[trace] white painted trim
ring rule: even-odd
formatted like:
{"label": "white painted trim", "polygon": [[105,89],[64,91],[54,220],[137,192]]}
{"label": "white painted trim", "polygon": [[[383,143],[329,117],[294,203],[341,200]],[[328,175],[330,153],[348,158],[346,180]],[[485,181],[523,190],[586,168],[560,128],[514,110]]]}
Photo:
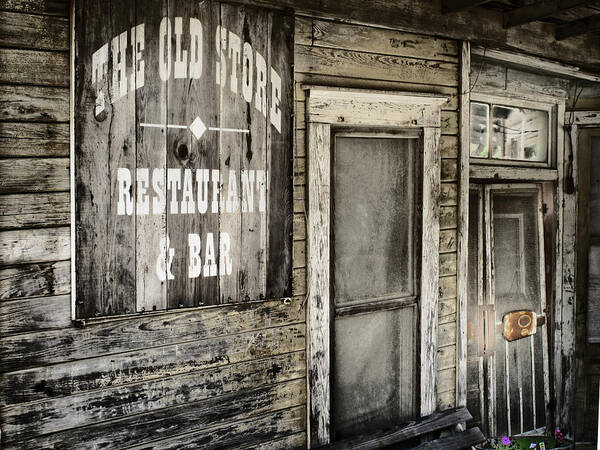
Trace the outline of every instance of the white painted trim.
{"label": "white painted trim", "polygon": [[330,124],[312,123],[308,122],[307,126],[308,152],[309,165],[308,170],[309,210],[307,222],[308,256],[307,261],[308,290],[307,325],[307,363],[309,416],[307,421],[309,429],[307,433],[309,448],[328,444],[331,438],[330,391],[330,319],[331,308],[330,301],[330,207],[330,137]]}
{"label": "white painted trim", "polygon": [[314,87],[305,87],[307,119],[309,210],[307,231],[309,251],[308,264],[308,296],[307,317],[308,341],[307,345],[309,446],[327,445],[331,440],[330,390],[330,345],[329,331],[331,323],[330,282],[330,250],[329,246],[330,226],[330,154],[331,129],[350,126],[377,127],[423,130],[422,217],[421,235],[420,314],[420,415],[425,416],[436,410],[437,347],[437,324],[439,285],[439,223],[441,106],[448,98],[432,95],[418,95],[384,91]]}
{"label": "white painted trim", "polygon": [[350,88],[345,88],[317,85],[304,84],[300,87],[305,91],[309,91],[312,98],[342,98],[363,99],[371,101],[375,98],[385,101],[397,102],[400,104],[408,104],[412,103],[428,105],[428,106],[441,105],[447,101],[447,97],[442,96],[435,94],[423,92],[401,91],[392,91],[368,89]]}
{"label": "white painted trim", "polygon": [[557,62],[534,56],[526,55],[514,52],[511,52],[474,46],[472,49],[472,54],[480,57],[505,63],[521,66],[525,69],[542,71],[558,76],[596,82],[600,82],[600,76],[595,75],[581,70],[579,67]]}
{"label": "white painted trim", "polygon": [[471,101],[478,102],[491,103],[497,105],[504,106],[521,107],[530,109],[546,111],[546,112],[551,113],[554,105],[565,100],[561,98],[537,96],[531,96],[514,98],[508,92],[506,96],[483,93],[471,93]]}
{"label": "white painted trim", "polygon": [[573,121],[573,125],[577,125],[579,127],[583,127],[587,126],[592,127],[600,127],[600,111],[574,111],[572,112],[566,112],[565,117],[565,123],[570,123],[571,119]]}
{"label": "white painted trim", "polygon": [[544,167],[511,167],[495,165],[471,164],[469,168],[470,179],[486,180],[484,179],[510,181],[523,180],[528,181],[532,180],[539,181],[554,181],[558,179],[558,170]]}
{"label": "white painted trim", "polygon": [[469,193],[470,135],[470,101],[471,97],[470,78],[471,54],[469,42],[465,41],[461,43],[459,109],[460,126],[458,202],[458,221],[457,262],[457,340],[456,363],[457,370],[456,377],[456,406],[466,406],[467,402],[467,319],[468,297],[468,257]]}
{"label": "white painted trim", "polygon": [[362,126],[408,128],[441,127],[441,105],[447,101],[447,97],[424,95],[405,94],[396,92],[353,89],[342,90],[329,88],[316,87],[307,89],[307,99],[306,114],[310,121],[342,126]]}

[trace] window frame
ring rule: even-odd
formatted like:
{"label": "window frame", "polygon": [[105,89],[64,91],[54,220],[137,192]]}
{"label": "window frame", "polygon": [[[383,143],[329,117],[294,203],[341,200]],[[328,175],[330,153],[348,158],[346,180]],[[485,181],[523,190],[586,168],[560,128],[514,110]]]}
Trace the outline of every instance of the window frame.
{"label": "window frame", "polygon": [[[489,109],[488,126],[489,156],[485,158],[470,155],[470,135],[468,150],[470,164],[480,165],[517,166],[521,167],[552,168],[556,167],[556,118],[557,114],[556,107],[556,100],[552,101],[544,98],[540,100],[506,97],[487,94],[471,93],[468,107],[469,123],[469,134],[471,122],[471,103],[480,103],[488,105]],[[548,115],[547,157],[545,161],[533,161],[510,159],[495,158],[491,156],[492,152],[493,119],[492,112],[494,106],[501,106],[511,108],[523,108],[546,112]]]}
{"label": "window frame", "polygon": [[422,130],[422,171],[418,176],[422,183],[422,223],[420,265],[418,348],[420,415],[424,416],[436,411],[437,338],[437,312],[439,277],[439,222],[441,106],[448,98],[437,95],[398,92],[337,88],[305,85],[306,101],[309,206],[307,230],[308,238],[308,286],[307,313],[308,341],[307,346],[309,443],[311,447],[330,444],[331,438],[330,333],[331,321],[330,256],[331,216],[331,148],[332,128],[353,127]]}

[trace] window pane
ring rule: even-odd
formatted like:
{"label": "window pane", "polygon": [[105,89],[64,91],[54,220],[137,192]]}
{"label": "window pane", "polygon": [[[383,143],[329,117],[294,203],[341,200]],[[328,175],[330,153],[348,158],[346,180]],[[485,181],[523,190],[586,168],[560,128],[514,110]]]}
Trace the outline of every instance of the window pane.
{"label": "window pane", "polygon": [[540,299],[540,258],[538,242],[538,203],[537,192],[516,194],[498,193],[493,195],[494,270],[495,292],[496,300],[506,306],[507,310],[528,309],[538,311]]}
{"label": "window pane", "polygon": [[588,338],[598,338],[600,333],[600,327],[597,326],[600,322],[600,246],[595,245],[591,245],[589,249],[588,262],[588,286],[587,290],[588,298],[587,316]]}
{"label": "window pane", "polygon": [[590,236],[596,237],[600,237],[600,137],[592,136],[591,141],[590,168],[590,198],[589,202],[590,208],[589,231]]}
{"label": "window pane", "polygon": [[413,307],[402,309],[336,318],[334,325],[333,380],[333,426],[336,440],[368,431],[387,428],[403,423],[412,418],[415,413],[415,392],[417,387],[415,383],[415,343],[414,328],[415,315]]}
{"label": "window pane", "polygon": [[492,139],[493,153],[493,158],[547,162],[548,150],[548,112],[522,108],[494,105],[492,109],[493,125]]}
{"label": "window pane", "polygon": [[483,157],[487,158],[489,155],[489,131],[488,127],[489,121],[489,105],[481,103],[472,102],[470,106],[470,155],[476,157]]}
{"label": "window pane", "polygon": [[395,138],[339,137],[335,139],[333,179],[333,224],[334,298],[336,304],[385,296],[407,296],[413,294],[412,242],[414,209],[413,162],[416,139]]}

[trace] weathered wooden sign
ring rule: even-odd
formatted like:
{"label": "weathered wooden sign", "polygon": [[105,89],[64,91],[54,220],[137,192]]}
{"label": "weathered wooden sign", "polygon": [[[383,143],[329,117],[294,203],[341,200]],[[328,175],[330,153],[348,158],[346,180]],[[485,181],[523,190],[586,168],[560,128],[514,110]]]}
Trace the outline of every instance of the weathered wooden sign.
{"label": "weathered wooden sign", "polygon": [[292,188],[293,16],[281,12],[208,1],[154,0],[107,1],[89,0],[76,3],[75,151],[76,209],[76,311],[79,318],[288,296],[291,288]]}

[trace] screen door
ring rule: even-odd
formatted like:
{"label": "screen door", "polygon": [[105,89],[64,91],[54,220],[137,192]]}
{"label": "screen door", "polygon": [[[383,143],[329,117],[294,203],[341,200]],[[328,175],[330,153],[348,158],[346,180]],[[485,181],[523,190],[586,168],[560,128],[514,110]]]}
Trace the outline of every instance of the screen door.
{"label": "screen door", "polygon": [[480,422],[490,436],[516,435],[542,431],[547,422],[549,390],[547,333],[545,313],[546,301],[544,249],[541,187],[534,185],[490,185],[472,188],[470,198],[469,254],[468,345],[468,406],[476,421]]}
{"label": "screen door", "polygon": [[419,214],[415,205],[420,195],[417,180],[420,137],[414,133],[389,134],[337,133],[333,139],[332,164],[332,297],[333,301],[332,348],[332,426],[336,440],[364,432],[387,428],[404,422],[415,416],[417,409],[416,351],[417,285],[418,244],[415,237]]}

